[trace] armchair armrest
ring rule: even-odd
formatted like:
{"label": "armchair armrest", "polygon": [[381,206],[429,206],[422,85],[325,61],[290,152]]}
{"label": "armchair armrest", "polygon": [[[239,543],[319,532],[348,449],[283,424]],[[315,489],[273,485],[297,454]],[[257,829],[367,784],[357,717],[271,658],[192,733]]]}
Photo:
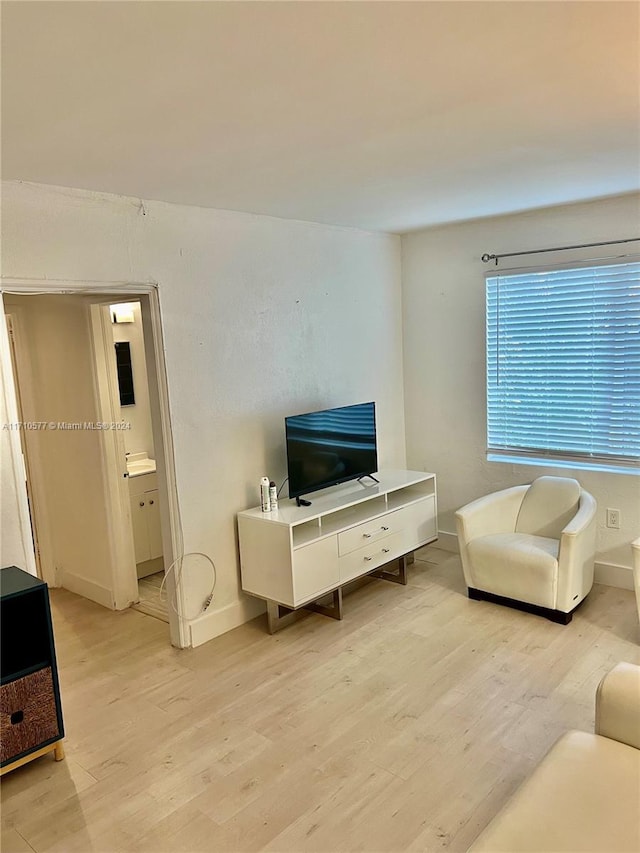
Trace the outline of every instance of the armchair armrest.
{"label": "armchair armrest", "polygon": [[597,503],[591,494],[582,489],[578,512],[562,531],[560,539],[558,560],[559,564],[556,600],[556,608],[564,612],[570,612],[589,592],[593,584],[596,543],[596,520]]}
{"label": "armchair armrest", "polygon": [[632,551],[632,569],[637,611],[639,620],[640,620],[640,537],[631,543]]}
{"label": "armchair armrest", "polygon": [[505,489],[480,498],[468,504],[457,511],[456,516],[458,535],[464,539],[465,544],[479,536],[510,532],[514,532],[516,522],[523,498],[529,486],[525,485]]}
{"label": "armchair armrest", "polygon": [[640,666],[623,662],[615,666],[601,681],[597,689],[595,730],[598,734],[640,749]]}
{"label": "armchair armrest", "polygon": [[596,514],[597,506],[596,502],[592,495],[584,490],[581,491],[580,505],[577,513],[562,531],[562,538],[577,535],[587,528],[589,524]]}
{"label": "armchair armrest", "polygon": [[471,540],[480,536],[509,532],[513,532],[524,495],[530,486],[524,485],[502,490],[477,499],[458,510],[455,514],[459,548],[465,581],[468,587],[476,587],[476,580],[472,564],[469,558],[467,546]]}

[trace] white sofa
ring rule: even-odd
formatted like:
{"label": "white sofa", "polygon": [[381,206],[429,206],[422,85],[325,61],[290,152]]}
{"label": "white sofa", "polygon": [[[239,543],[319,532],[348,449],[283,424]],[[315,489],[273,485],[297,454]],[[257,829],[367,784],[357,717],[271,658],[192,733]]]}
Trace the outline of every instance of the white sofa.
{"label": "white sofa", "polygon": [[563,624],[570,623],[573,611],[583,600],[593,586],[596,530],[596,500],[573,478],[542,476],[531,484],[505,489],[477,499],[456,512],[457,529],[463,570],[470,598],[488,600],[536,613]]}
{"label": "white sofa", "polygon": [[619,853],[640,850],[640,667],[622,662],[605,676],[597,689],[595,734],[573,731],[561,737],[534,772],[470,847],[474,853],[519,853],[567,852]]}

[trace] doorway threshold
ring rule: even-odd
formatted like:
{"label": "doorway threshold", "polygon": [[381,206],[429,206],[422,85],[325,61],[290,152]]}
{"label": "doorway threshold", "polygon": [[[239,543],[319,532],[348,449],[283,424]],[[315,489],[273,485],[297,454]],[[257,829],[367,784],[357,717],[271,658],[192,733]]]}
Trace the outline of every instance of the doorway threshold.
{"label": "doorway threshold", "polygon": [[160,594],[161,585],[165,573],[161,571],[139,579],[138,586],[140,601],[132,605],[132,609],[160,620],[166,623],[169,623],[168,606],[165,589],[161,599]]}

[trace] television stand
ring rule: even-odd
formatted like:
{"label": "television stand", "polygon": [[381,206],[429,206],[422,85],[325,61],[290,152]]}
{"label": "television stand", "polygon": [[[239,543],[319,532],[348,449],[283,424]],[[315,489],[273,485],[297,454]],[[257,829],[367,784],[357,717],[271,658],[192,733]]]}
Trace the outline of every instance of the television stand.
{"label": "television stand", "polygon": [[379,484],[380,481],[375,477],[371,474],[367,474],[357,478],[357,481],[361,483],[363,479],[367,478],[373,480],[374,482]]}
{"label": "television stand", "polygon": [[[436,479],[434,474],[411,471],[376,472],[378,482],[366,487],[357,481],[317,492],[312,506],[297,506],[295,500],[282,501],[277,511],[265,513],[258,507],[238,513],[238,523],[242,587],[244,592],[263,599],[267,603],[269,629],[272,634],[297,617],[294,611],[310,609],[338,619],[342,614],[342,588],[356,579],[370,575],[406,584],[406,569],[413,551],[437,539]],[[328,607],[318,602],[329,595],[334,599]]]}

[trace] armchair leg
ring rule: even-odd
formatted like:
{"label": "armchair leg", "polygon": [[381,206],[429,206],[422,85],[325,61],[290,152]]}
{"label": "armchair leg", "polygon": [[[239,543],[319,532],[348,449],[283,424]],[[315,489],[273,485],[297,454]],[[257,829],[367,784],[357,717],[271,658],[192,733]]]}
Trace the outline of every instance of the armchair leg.
{"label": "armchair leg", "polygon": [[497,595],[486,591],[473,588],[468,588],[468,598],[475,600],[482,600],[506,606],[546,618],[551,621],[558,624],[566,625],[570,623],[576,608],[570,612],[566,612],[520,601],[503,596]]}

